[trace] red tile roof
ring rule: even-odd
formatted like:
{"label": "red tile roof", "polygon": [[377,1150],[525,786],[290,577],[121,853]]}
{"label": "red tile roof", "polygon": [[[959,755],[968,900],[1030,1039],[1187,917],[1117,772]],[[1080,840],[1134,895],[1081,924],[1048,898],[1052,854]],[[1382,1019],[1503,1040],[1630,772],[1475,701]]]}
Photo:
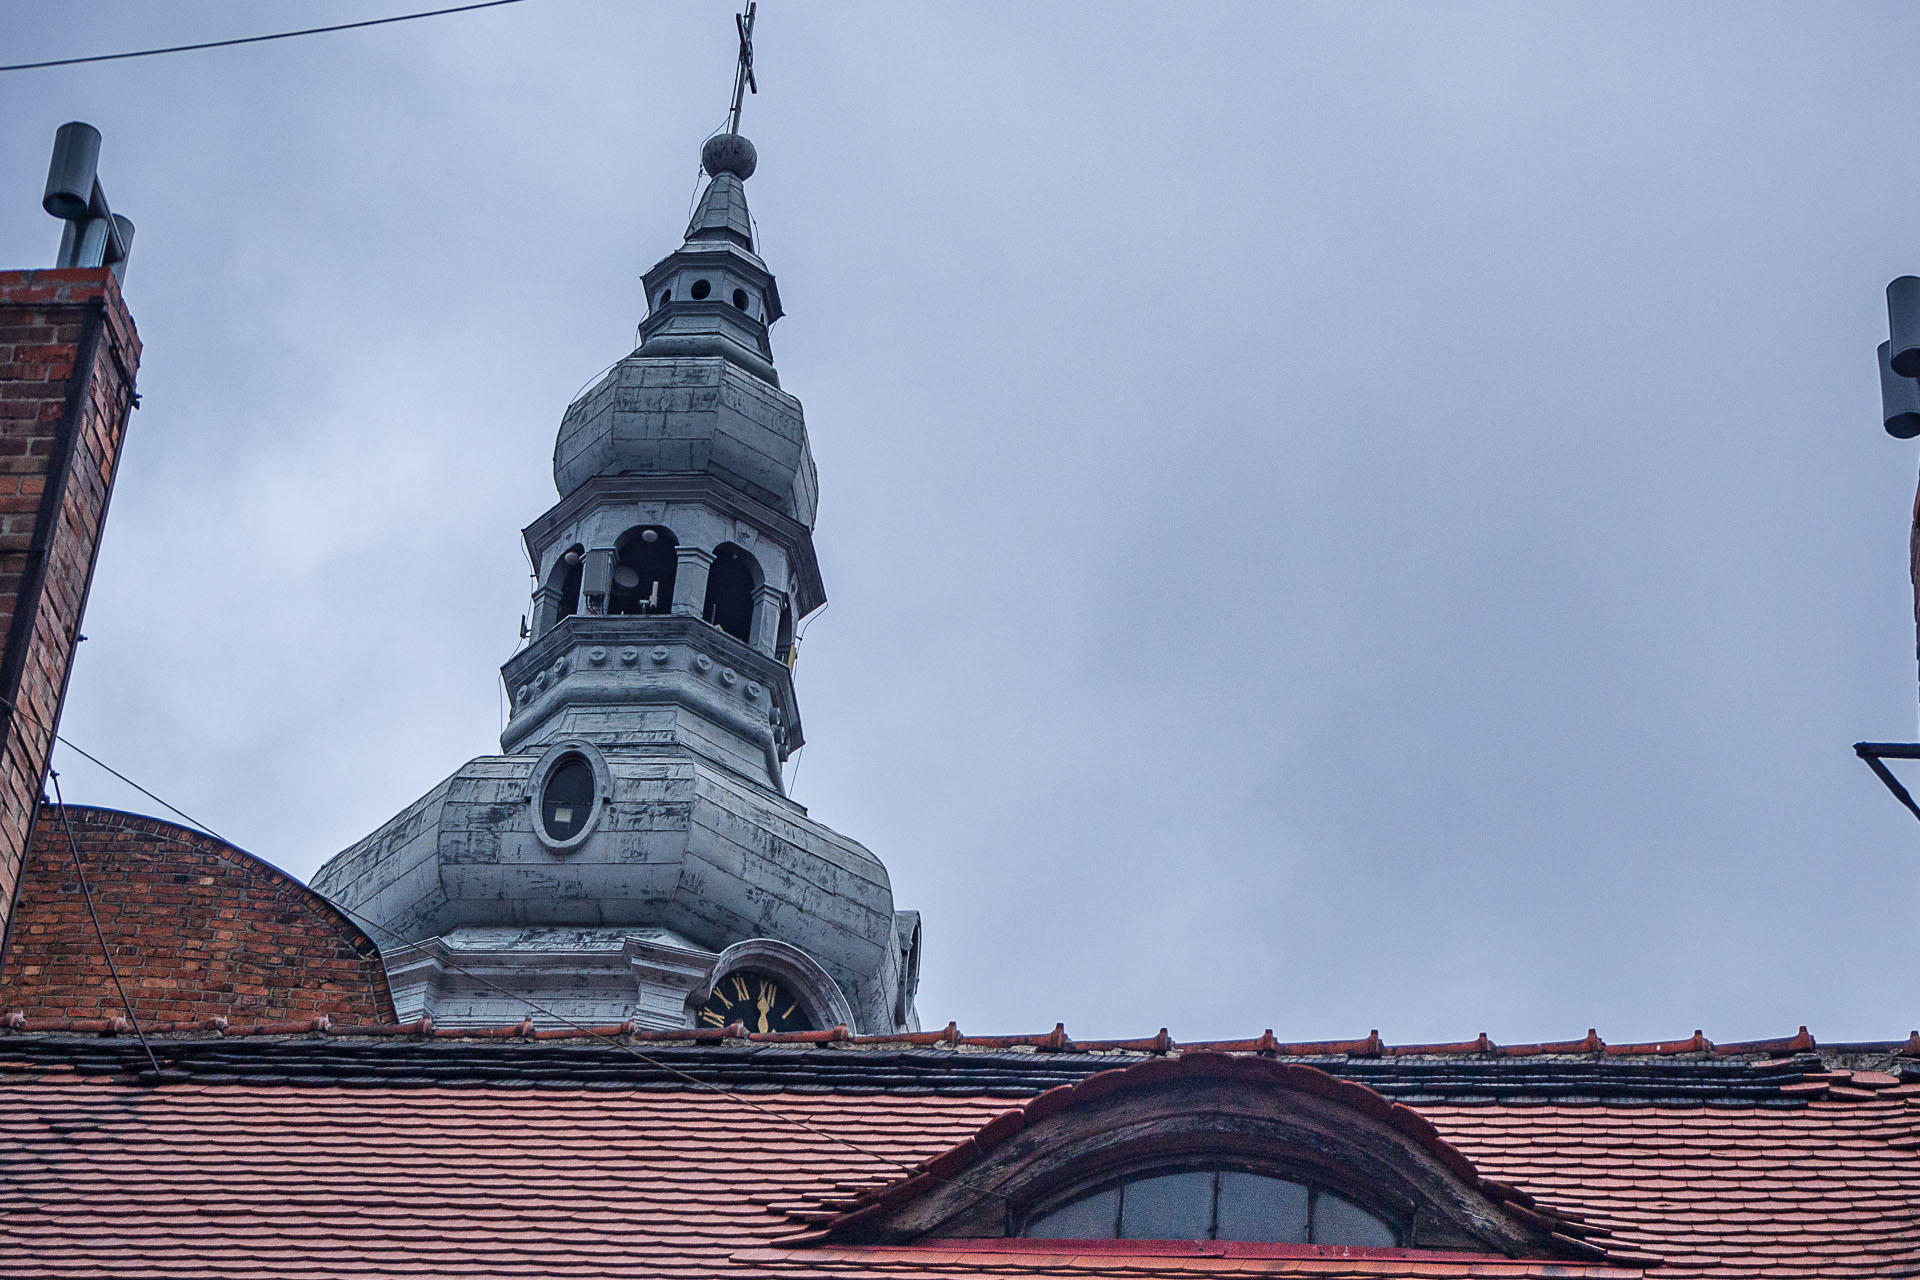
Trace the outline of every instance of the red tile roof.
{"label": "red tile roof", "polygon": [[997,1151],[1031,1128],[1040,1134],[1035,1143],[1059,1143],[1059,1133],[1046,1134],[1047,1121],[1088,1112],[1122,1095],[1156,1094],[1167,1098],[1181,1086],[1208,1084],[1224,1087],[1226,1100],[1265,1095],[1293,1098],[1286,1108],[1297,1113],[1303,1100],[1320,1099],[1337,1104],[1337,1126],[1350,1135],[1374,1122],[1411,1143],[1412,1149],[1434,1160],[1481,1200],[1482,1228],[1493,1218],[1503,1218],[1519,1239],[1532,1240],[1543,1257],[1614,1261],[1605,1232],[1554,1210],[1518,1188],[1485,1178],[1418,1110],[1389,1100],[1372,1089],[1308,1065],[1212,1051],[1159,1056],[1122,1065],[1049,1090],[921,1164],[917,1172],[894,1179],[875,1191],[821,1201],[836,1206],[833,1215],[795,1214],[809,1226],[782,1242],[874,1240],[867,1230],[907,1206],[986,1174]]}
{"label": "red tile roof", "polygon": [[[620,1047],[576,1041],[322,1035],[158,1040],[155,1051],[185,1078],[151,1088],[123,1070],[130,1039],[0,1033],[0,1276],[640,1276],[943,1275],[1130,1277],[1242,1273],[1331,1276],[1633,1276],[1633,1267],[1432,1258],[1076,1248],[1069,1257],[1027,1241],[878,1249],[779,1246],[800,1211],[901,1178],[1045,1087],[1148,1055],[941,1048],[825,1047],[783,1043]],[[1920,1273],[1920,1072],[1904,1072],[1893,1043],[1826,1059],[1626,1058],[1602,1053],[1518,1062],[1498,1055],[1325,1061],[1339,1075],[1372,1070],[1375,1087],[1418,1112],[1484,1175],[1663,1261],[1648,1276],[1888,1276]],[[695,1088],[679,1072],[732,1092]]]}
{"label": "red tile roof", "polygon": [[1255,1246],[1218,1243],[1078,1242],[1072,1252],[1039,1251],[1028,1240],[931,1243],[912,1247],[828,1248],[804,1251],[771,1249],[743,1251],[733,1260],[768,1275],[930,1277],[1063,1275],[1091,1278],[1111,1276],[1188,1280],[1201,1275],[1315,1276],[1321,1280],[1441,1280],[1458,1277],[1462,1280],[1639,1280],[1648,1273],[1639,1267],[1521,1261],[1482,1255],[1422,1254],[1406,1250],[1360,1250],[1321,1246]]}

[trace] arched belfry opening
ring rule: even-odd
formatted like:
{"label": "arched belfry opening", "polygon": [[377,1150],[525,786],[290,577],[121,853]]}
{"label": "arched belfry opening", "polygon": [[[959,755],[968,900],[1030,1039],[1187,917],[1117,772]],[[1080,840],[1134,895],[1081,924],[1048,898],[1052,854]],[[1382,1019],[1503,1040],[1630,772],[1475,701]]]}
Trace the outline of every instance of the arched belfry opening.
{"label": "arched belfry opening", "polygon": [[554,568],[549,580],[555,589],[556,596],[554,622],[579,613],[585,548],[576,544],[564,552]]}
{"label": "arched belfry opening", "polygon": [[616,546],[608,600],[608,613],[616,615],[666,614],[671,610],[677,564],[676,539],[671,531],[659,526],[646,526],[630,530],[623,535]]}
{"label": "arched belfry opening", "polygon": [[714,560],[709,570],[707,592],[701,616],[744,643],[749,641],[752,622],[754,589],[763,581],[760,567],[752,555],[736,544],[726,543],[716,548]]}

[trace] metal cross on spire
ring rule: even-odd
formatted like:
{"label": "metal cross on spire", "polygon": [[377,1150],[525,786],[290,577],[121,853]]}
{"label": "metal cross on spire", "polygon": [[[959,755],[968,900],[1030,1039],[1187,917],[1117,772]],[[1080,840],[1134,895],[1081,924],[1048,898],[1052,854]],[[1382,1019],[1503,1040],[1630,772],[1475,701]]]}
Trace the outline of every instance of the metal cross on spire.
{"label": "metal cross on spire", "polygon": [[735,16],[739,40],[737,70],[727,131],[737,135],[744,93],[750,90],[757,95],[757,85],[754,77],[752,36],[758,0],[750,0],[743,13]]}

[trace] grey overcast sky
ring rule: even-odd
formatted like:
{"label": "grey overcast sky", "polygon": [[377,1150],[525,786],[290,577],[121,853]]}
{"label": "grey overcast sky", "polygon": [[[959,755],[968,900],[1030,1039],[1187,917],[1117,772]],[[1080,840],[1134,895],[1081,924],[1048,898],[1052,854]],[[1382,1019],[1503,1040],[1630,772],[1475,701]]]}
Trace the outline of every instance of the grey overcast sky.
{"label": "grey overcast sky", "polygon": [[[1920,9],[1910,5],[766,4],[745,124],[762,157],[748,194],[790,314],[773,332],[782,380],[804,400],[823,487],[818,543],[829,596],[797,672],[808,732],[795,797],[887,861],[900,905],[926,914],[922,1019],[975,1032],[1331,1036],[1411,1040],[1771,1036],[1807,1023],[1822,1040],[1899,1037],[1920,1022],[1908,955],[1920,936],[1920,831],[1848,749],[1915,734],[1914,629],[1906,560],[1916,452],[1881,433],[1873,362],[1888,277],[1920,269]],[[139,227],[127,288],[147,353],[64,732],[237,843],[303,876],[495,741],[503,717],[496,668],[513,650],[529,586],[517,531],[552,503],[552,437],[568,399],[632,345],[642,271],[677,242],[696,184],[698,143],[723,120],[734,50],[729,4],[533,0],[486,12],[244,48],[0,77],[0,265],[50,264],[59,228],[37,205],[52,130],[74,117],[102,128],[105,188]],[[0,62],[208,39],[433,7],[418,0],[0,0]],[[63,751],[68,798],[153,812],[155,806]]]}

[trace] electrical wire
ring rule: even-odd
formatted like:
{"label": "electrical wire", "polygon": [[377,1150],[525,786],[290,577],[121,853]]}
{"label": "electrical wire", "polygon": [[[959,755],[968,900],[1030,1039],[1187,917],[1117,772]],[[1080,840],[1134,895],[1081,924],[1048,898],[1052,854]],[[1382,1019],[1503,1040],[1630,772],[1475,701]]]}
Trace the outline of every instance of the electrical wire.
{"label": "electrical wire", "polygon": [[258,43],[347,30],[371,27],[515,4],[524,0],[480,0],[480,2],[432,10],[282,32],[106,54],[82,56],[0,66],[1,73],[88,64]]}
{"label": "electrical wire", "polygon": [[50,770],[49,776],[52,783],[76,877],[94,931],[115,986],[118,991],[129,1022],[156,1076],[161,1075],[161,1068],[140,1024],[101,926],[86,877],[83,863],[60,789],[58,772]]}

